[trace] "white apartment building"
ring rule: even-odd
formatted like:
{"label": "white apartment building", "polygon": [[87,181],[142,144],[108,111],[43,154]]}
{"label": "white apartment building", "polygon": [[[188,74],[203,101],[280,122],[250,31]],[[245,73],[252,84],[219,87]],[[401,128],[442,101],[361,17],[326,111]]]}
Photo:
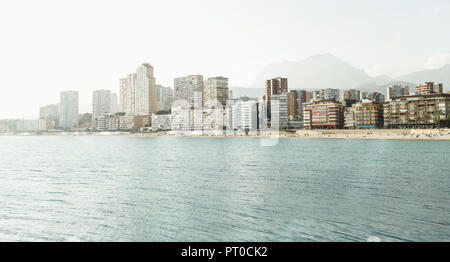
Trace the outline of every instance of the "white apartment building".
{"label": "white apartment building", "polygon": [[258,124],[258,101],[254,100],[249,100],[247,101],[236,101],[232,107],[232,129],[238,131],[243,131],[247,130],[252,131],[257,131],[259,127]]}
{"label": "white apartment building", "polygon": [[152,117],[152,130],[155,131],[160,131],[160,130],[164,131],[171,130],[171,119],[172,119],[170,114],[161,115],[153,114]]}
{"label": "white apartment building", "polygon": [[156,81],[153,75],[154,68],[149,64],[145,63],[139,66],[135,74],[129,74],[127,77],[120,80],[120,110],[128,115],[150,115],[159,111],[159,105],[157,99],[157,91],[155,81]]}
{"label": "white apartment building", "polygon": [[205,82],[204,80],[203,93],[203,105],[205,105],[209,102],[215,101],[216,100],[220,102],[222,107],[222,108],[226,106],[227,101],[229,97],[228,78],[222,77],[215,77],[211,78],[208,78]]}
{"label": "white apartment building", "polygon": [[281,129],[288,127],[288,99],[287,92],[277,95],[272,95],[271,100],[271,126],[274,127],[278,126]]}
{"label": "white apartment building", "polygon": [[[175,101],[183,100],[188,102],[191,107],[198,106],[202,107],[203,101],[202,97],[203,91],[203,75],[190,75],[185,77],[175,78],[174,81],[174,96]],[[199,98],[200,95],[200,104],[194,100]]]}
{"label": "white apartment building", "polygon": [[110,114],[112,109],[111,106],[112,105],[111,92],[110,90],[95,90],[94,92],[93,90],[92,104],[92,108],[93,120],[96,121],[98,117],[104,114]]}
{"label": "white apartment building", "polygon": [[74,128],[78,125],[79,105],[79,95],[78,91],[64,91],[60,93],[59,114],[59,127],[66,129]]}

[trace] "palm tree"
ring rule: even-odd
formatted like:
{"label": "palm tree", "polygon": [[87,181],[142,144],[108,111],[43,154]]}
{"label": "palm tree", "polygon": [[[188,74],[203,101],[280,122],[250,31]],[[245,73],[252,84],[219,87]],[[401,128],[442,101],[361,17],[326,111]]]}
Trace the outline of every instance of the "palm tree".
{"label": "palm tree", "polygon": [[427,113],[425,113],[423,117],[424,122],[425,120],[425,125],[427,126],[429,122],[429,121],[431,118],[429,114]]}

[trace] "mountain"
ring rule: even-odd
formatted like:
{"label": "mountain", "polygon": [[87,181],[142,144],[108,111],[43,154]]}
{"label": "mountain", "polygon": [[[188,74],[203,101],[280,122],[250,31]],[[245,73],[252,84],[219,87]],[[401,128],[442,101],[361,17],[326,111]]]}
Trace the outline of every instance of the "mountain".
{"label": "mountain", "polygon": [[277,77],[284,77],[288,78],[290,89],[323,89],[327,88],[348,89],[353,88],[359,85],[367,83],[378,82],[369,76],[362,70],[352,66],[344,61],[330,54],[314,55],[300,62],[286,62],[270,64],[264,68],[257,76],[252,87],[260,87],[264,88],[265,84],[265,80]]}
{"label": "mountain", "polygon": [[418,84],[418,83],[429,82],[434,82],[443,83],[444,87],[446,91],[450,90],[450,65],[446,65],[439,69],[427,70],[412,73],[396,78],[397,80],[406,81]]}
{"label": "mountain", "polygon": [[372,77],[363,71],[336,57],[330,54],[323,54],[309,57],[301,61],[295,62],[289,61],[271,64],[263,68],[257,75],[254,82],[250,88],[238,87],[233,87],[233,97],[236,98],[243,96],[255,97],[260,97],[264,94],[265,80],[277,77],[283,77],[288,78],[288,82],[289,90],[298,89],[313,90],[329,88],[333,88],[343,90],[351,88],[369,92],[377,91],[386,95],[386,88],[391,85],[398,84],[410,86],[410,91],[414,92],[417,84],[429,81],[439,82],[444,84],[444,91],[447,92],[450,88],[450,64],[438,69],[420,71],[394,78],[384,75]]}

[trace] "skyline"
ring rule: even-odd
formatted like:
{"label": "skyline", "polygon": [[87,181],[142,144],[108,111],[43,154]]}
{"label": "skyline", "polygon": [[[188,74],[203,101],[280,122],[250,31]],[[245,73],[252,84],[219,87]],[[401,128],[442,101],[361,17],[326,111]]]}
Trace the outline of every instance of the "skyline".
{"label": "skyline", "polygon": [[230,79],[230,86],[250,86],[258,72],[268,64],[285,61],[298,61],[315,54],[330,53],[367,72],[370,76],[383,75],[396,76],[425,69],[438,68],[450,62],[450,37],[446,32],[445,26],[450,20],[445,14],[450,11],[450,3],[445,1],[425,2],[421,1],[375,2],[348,1],[311,3],[285,0],[281,1],[247,1],[243,3],[236,1],[131,1],[105,1],[73,3],[19,1],[0,4],[0,24],[5,40],[0,43],[0,69],[3,75],[2,94],[0,98],[0,118],[36,118],[40,106],[57,103],[60,90],[80,90],[80,112],[91,112],[91,97],[94,90],[107,89],[117,93],[119,89],[119,79],[136,69],[136,65],[147,62],[155,67],[156,84],[173,87],[173,78],[199,73],[206,77],[225,76]]}

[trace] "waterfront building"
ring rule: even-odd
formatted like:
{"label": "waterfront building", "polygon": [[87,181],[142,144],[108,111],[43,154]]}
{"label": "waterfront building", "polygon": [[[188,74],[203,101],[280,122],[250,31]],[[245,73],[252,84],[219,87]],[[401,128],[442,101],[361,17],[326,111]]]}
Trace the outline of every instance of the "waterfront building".
{"label": "waterfront building", "polygon": [[159,111],[159,105],[157,99],[157,93],[155,81],[153,74],[154,68],[149,64],[145,63],[138,67],[136,74],[136,81],[135,104],[135,115],[150,115]]}
{"label": "waterfront building", "polygon": [[288,93],[288,119],[291,120],[295,120],[299,118],[298,105],[298,95],[297,91],[293,90]]}
{"label": "waterfront building", "polygon": [[342,128],[344,125],[344,114],[343,105],[334,99],[317,101],[310,104],[307,104],[304,109],[304,128],[312,129],[315,128]]}
{"label": "waterfront building", "polygon": [[78,91],[64,91],[60,93],[59,114],[59,127],[66,129],[70,129],[78,126],[79,106],[79,95]]}
{"label": "waterfront building", "polygon": [[59,105],[57,104],[53,104],[55,105],[50,105],[44,106],[40,108],[39,118],[41,119],[54,121],[57,125],[59,117]]}
{"label": "waterfront building", "polygon": [[34,132],[38,131],[39,121],[40,120],[17,120],[17,126],[16,128],[17,132]]}
{"label": "waterfront building", "polygon": [[135,103],[136,81],[137,75],[135,72],[134,74],[130,74],[125,78],[120,79],[120,91],[119,98],[120,102],[119,107],[119,111],[124,113],[127,115],[134,115],[135,113]]}
{"label": "waterfront building", "polygon": [[149,115],[158,111],[159,111],[159,105],[157,99],[157,93],[154,75],[153,76],[154,68],[150,64],[146,63],[140,65],[134,74],[129,74],[127,77],[120,80],[120,111],[132,116],[139,115]]}
{"label": "waterfront building", "polygon": [[157,98],[159,105],[159,111],[170,111],[174,98],[173,93],[173,89],[169,87],[165,87],[160,85],[157,85]]}
{"label": "waterfront building", "polygon": [[259,130],[258,105],[259,104],[257,100],[250,99],[248,100],[244,100],[236,101],[232,107],[232,129],[236,131],[255,131]]}
{"label": "waterfront building", "polygon": [[111,97],[111,91],[109,90],[95,90],[94,92],[93,90],[92,105],[92,110],[93,120],[96,121],[98,117],[104,114],[110,114],[111,112],[111,104],[112,106]]}
{"label": "waterfront building", "polygon": [[344,108],[344,127],[348,129],[353,129],[356,127],[355,118],[355,108],[351,106]]}
{"label": "waterfront building", "polygon": [[54,129],[56,125],[55,121],[51,120],[43,119],[39,119],[38,122],[38,131],[46,131]]}
{"label": "waterfront building", "polygon": [[191,108],[189,104],[186,100],[178,100],[180,101],[175,101],[171,109],[171,122],[172,130],[177,131],[191,131],[192,127],[191,120]]}
{"label": "waterfront building", "polygon": [[397,97],[393,97],[392,100],[384,105],[384,126],[391,128],[431,127],[436,127],[449,126],[450,112],[450,94],[446,94],[432,93],[433,94],[415,95]]}
{"label": "waterfront building", "polygon": [[171,115],[169,114],[153,114],[152,117],[152,124],[151,122],[152,130],[155,131],[166,131],[171,130]]}
{"label": "waterfront building", "polygon": [[203,91],[203,106],[205,106],[209,102],[217,100],[217,101],[221,103],[222,107],[222,108],[226,106],[227,100],[229,99],[229,95],[228,78],[222,77],[214,77],[212,78],[208,78],[205,82],[204,80]]}
{"label": "waterfront building", "polygon": [[383,108],[381,104],[375,103],[370,100],[363,100],[361,103],[355,104],[354,103],[352,107],[354,112],[354,123],[356,128],[382,128],[384,124],[383,119]]}
{"label": "waterfront building", "polygon": [[283,93],[288,92],[288,79],[279,77],[272,79],[266,80],[265,95],[263,96],[263,100],[264,100],[267,107],[267,119],[270,120],[271,118],[271,97],[274,95],[278,95]]}
{"label": "waterfront building", "polygon": [[289,93],[285,92],[281,94],[272,95],[271,98],[271,114],[272,116],[271,121],[271,125],[272,127],[277,126],[277,124],[280,129],[286,129],[288,126],[288,94]]}
{"label": "waterfront building", "polygon": [[140,115],[134,116],[133,121],[133,128],[135,129],[139,129],[147,127],[151,127],[152,121],[152,115]]}
{"label": "waterfront building", "polygon": [[426,82],[427,83],[420,84],[416,86],[416,91],[415,95],[419,95],[434,94],[436,93],[439,94],[443,93],[443,85],[442,83]]}
{"label": "waterfront building", "polygon": [[187,101],[192,108],[199,103],[195,101],[200,97],[200,102],[199,106],[202,107],[203,99],[201,98],[203,93],[203,75],[191,75],[183,77],[174,78],[174,97],[175,101]]}
{"label": "waterfront building", "polygon": [[408,86],[398,85],[392,85],[388,87],[387,88],[387,99],[390,101],[394,97],[406,96],[409,95],[409,88]]}

